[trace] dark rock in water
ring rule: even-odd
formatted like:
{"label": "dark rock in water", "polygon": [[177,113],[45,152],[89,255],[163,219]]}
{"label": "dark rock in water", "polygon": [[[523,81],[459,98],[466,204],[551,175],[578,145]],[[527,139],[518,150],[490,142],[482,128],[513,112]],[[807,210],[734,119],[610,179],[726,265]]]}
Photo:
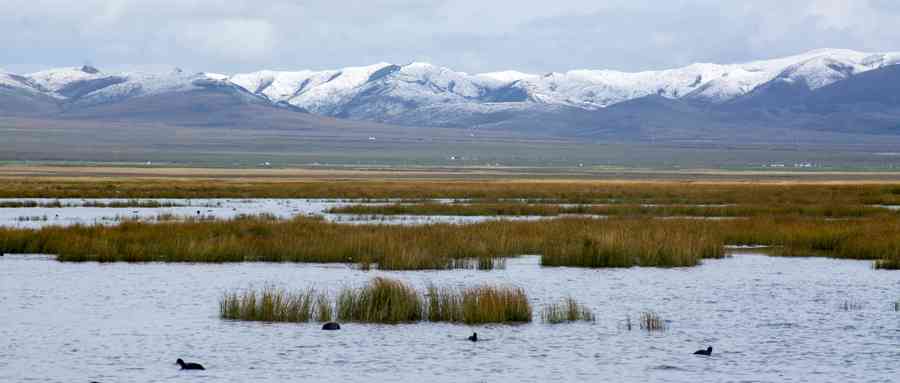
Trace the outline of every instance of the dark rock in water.
{"label": "dark rock in water", "polygon": [[340,326],[338,323],[334,322],[327,322],[329,323],[325,323],[322,327],[322,330],[340,330]]}
{"label": "dark rock in water", "polygon": [[179,358],[176,362],[181,368],[183,370],[205,370],[205,368],[201,365],[197,363],[187,363],[183,361],[183,360]]}
{"label": "dark rock in water", "polygon": [[694,352],[694,355],[700,355],[711,356],[713,348],[714,347],[710,346],[705,350],[699,350]]}

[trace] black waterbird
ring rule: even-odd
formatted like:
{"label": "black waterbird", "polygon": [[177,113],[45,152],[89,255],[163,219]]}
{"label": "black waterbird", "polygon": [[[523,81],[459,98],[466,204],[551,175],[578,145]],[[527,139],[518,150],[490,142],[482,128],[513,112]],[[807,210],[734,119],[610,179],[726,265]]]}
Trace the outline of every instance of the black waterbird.
{"label": "black waterbird", "polygon": [[181,368],[183,370],[205,370],[205,368],[201,365],[197,363],[185,363],[183,360],[179,358],[176,362]]}

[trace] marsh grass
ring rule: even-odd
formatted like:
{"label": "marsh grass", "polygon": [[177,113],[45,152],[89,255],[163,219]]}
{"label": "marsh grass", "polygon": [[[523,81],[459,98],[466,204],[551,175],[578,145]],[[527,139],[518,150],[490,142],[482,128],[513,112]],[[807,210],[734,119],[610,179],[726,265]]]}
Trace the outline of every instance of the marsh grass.
{"label": "marsh grass", "polygon": [[463,268],[487,270],[503,266],[506,258],[526,254],[539,254],[543,266],[606,267],[677,267],[698,265],[704,258],[719,258],[726,255],[723,245],[768,245],[770,254],[781,256],[822,256],[875,261],[874,268],[900,269],[900,218],[883,217],[847,220],[794,217],[756,217],[734,220],[719,220],[628,218],[593,219],[587,218],[566,218],[538,221],[494,221],[463,225],[433,224],[414,226],[390,225],[344,225],[306,217],[284,220],[269,216],[243,216],[228,221],[190,218],[186,221],[152,222],[125,221],[115,226],[83,225],[34,229],[0,228],[0,251],[5,253],[54,254],[59,261],[140,262],[318,262],[355,264],[364,269],[402,270]]}
{"label": "marsh grass", "polygon": [[548,304],[542,308],[541,315],[543,322],[552,324],[579,321],[595,322],[595,317],[592,311],[587,307],[579,303],[573,298],[569,297],[559,303]]}
{"label": "marsh grass", "polygon": [[667,325],[665,321],[655,312],[651,311],[642,312],[639,317],[639,327],[643,330],[652,332],[663,331],[667,330]]}
{"label": "marsh grass", "polygon": [[524,290],[520,288],[484,285],[482,286],[459,289],[451,288],[440,288],[429,286],[427,291],[428,303],[428,320],[435,322],[447,322],[462,323],[470,325],[492,323],[526,323],[532,321],[532,310]]}
{"label": "marsh grass", "polygon": [[270,287],[259,290],[250,289],[242,292],[228,292],[219,299],[220,318],[236,320],[276,322],[327,322],[334,318],[346,322],[394,324],[424,321],[461,323],[472,325],[494,323],[512,324],[530,322],[532,313],[526,294],[521,288],[485,285],[469,288],[429,287],[424,295],[403,282],[387,278],[377,277],[362,287],[341,289],[333,303],[328,295],[311,289],[298,292],[291,292]]}
{"label": "marsh grass", "polygon": [[572,225],[571,229],[561,235],[548,238],[543,244],[541,262],[542,266],[568,266],[602,268],[643,266],[668,267],[695,266],[704,258],[720,258],[725,256],[724,243],[721,237],[711,232],[709,225],[699,224],[686,224],[669,222],[658,224],[646,221],[611,221],[600,230],[594,225],[586,224],[582,226]]}
{"label": "marsh grass", "polygon": [[271,287],[267,287],[258,291],[251,289],[240,293],[234,292],[224,294],[219,303],[221,318],[233,320],[274,322],[309,322],[313,320],[322,321],[330,321],[332,308],[329,298],[323,293],[318,293],[312,289],[293,293]]}
{"label": "marsh grass", "polygon": [[425,180],[361,180],[247,181],[158,178],[97,180],[93,179],[48,179],[19,177],[0,180],[4,187],[0,192],[2,198],[277,198],[408,199],[454,198],[485,202],[496,202],[514,199],[539,202],[588,204],[595,203],[640,204],[697,204],[814,205],[829,206],[900,204],[897,184],[768,183],[665,181],[559,181],[503,180],[481,181]]}
{"label": "marsh grass", "polygon": [[357,289],[344,289],[337,298],[337,316],[339,320],[344,321],[368,323],[392,323],[415,322],[422,320],[424,316],[425,305],[423,300],[413,288],[399,281],[379,277],[373,279],[367,286]]}

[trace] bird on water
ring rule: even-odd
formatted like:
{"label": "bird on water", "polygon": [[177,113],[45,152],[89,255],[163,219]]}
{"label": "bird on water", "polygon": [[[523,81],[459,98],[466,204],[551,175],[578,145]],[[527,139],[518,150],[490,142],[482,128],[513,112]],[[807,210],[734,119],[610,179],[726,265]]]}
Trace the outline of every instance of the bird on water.
{"label": "bird on water", "polygon": [[478,341],[477,333],[473,332],[473,334],[467,338],[469,341],[476,342]]}
{"label": "bird on water", "polygon": [[700,355],[711,356],[713,348],[712,346],[709,346],[707,349],[703,350],[702,349],[694,352],[694,355]]}
{"label": "bird on water", "polygon": [[322,330],[340,330],[340,326],[338,323],[334,322],[328,322],[323,325]]}
{"label": "bird on water", "polygon": [[176,362],[181,368],[183,370],[205,370],[205,368],[201,365],[197,363],[185,363],[183,360],[179,358]]}

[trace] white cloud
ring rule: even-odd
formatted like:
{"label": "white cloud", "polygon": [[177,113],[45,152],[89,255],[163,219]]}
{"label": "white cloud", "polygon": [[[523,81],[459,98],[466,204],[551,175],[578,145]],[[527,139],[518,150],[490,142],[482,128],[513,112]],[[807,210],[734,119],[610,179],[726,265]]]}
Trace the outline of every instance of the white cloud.
{"label": "white cloud", "polygon": [[900,50],[900,31],[895,27],[900,8],[894,0],[764,0],[752,1],[682,0],[577,0],[548,2],[544,0],[331,0],[274,0],[265,2],[237,0],[0,0],[0,65],[12,70],[39,69],[50,66],[75,65],[88,61],[109,69],[147,66],[176,65],[191,70],[231,72],[271,68],[275,69],[328,68],[385,61],[401,63],[419,59],[469,72],[515,69],[537,72],[583,68],[606,68],[638,70],[676,66],[696,61],[738,61],[784,55],[822,47],[838,47],[874,51]]}

